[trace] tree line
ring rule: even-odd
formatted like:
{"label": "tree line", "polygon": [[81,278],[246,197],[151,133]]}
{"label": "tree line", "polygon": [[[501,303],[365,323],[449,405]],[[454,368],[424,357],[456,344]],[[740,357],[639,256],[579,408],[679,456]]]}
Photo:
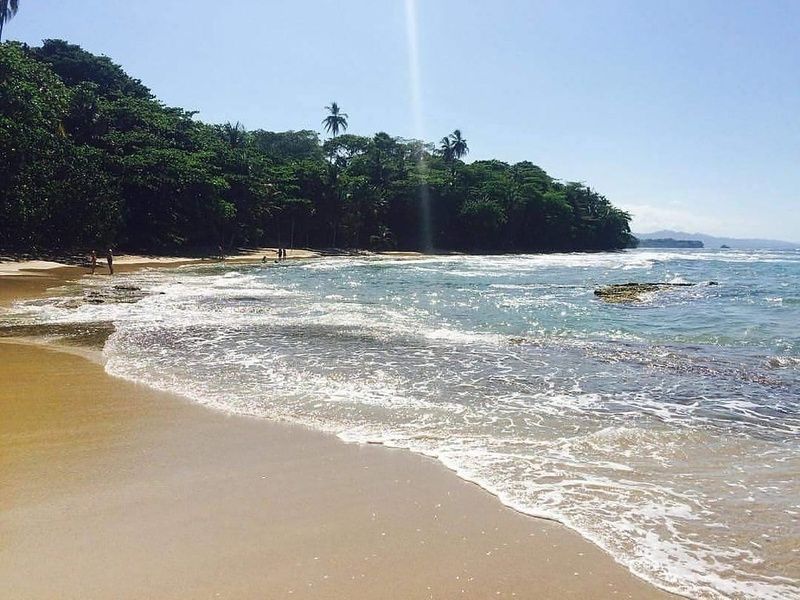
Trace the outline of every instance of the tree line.
{"label": "tree line", "polygon": [[630,245],[629,215],[613,206],[605,197],[583,184],[559,182],[529,161],[511,164],[495,160],[462,161],[469,149],[460,129],[442,139],[439,145],[377,133],[371,137],[347,134],[348,117],[334,101],[322,125],[331,136],[324,141],[316,131],[248,131],[238,123],[208,124],[196,119],[193,112],[164,105],[146,87],[105,56],[97,56],[62,40],[47,40],[38,48],[11,41],[0,45],[0,248],[50,250],[113,246],[120,249],[156,252],[197,251],[207,248],[270,245],[375,249],[429,249],[486,252],[574,251],[618,249]]}

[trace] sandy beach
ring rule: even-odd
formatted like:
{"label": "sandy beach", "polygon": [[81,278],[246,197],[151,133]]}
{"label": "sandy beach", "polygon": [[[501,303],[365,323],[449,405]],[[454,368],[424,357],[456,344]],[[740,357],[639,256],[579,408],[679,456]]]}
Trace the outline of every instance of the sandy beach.
{"label": "sandy beach", "polygon": [[[7,341],[0,344],[0,467],[3,483],[0,505],[0,581],[7,598],[496,598],[672,598],[629,573],[598,548],[560,524],[523,515],[508,508],[482,489],[461,479],[432,459],[379,446],[351,444],[301,427],[224,414],[105,374],[97,349],[93,360],[46,346]],[[36,294],[86,272],[74,267],[32,270],[0,276],[0,303]],[[137,268],[145,262],[119,261],[120,268]]]}

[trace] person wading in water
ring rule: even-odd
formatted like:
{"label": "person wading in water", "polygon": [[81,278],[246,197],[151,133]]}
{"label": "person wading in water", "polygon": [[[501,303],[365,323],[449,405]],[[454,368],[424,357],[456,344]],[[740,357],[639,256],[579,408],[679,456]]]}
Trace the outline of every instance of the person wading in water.
{"label": "person wading in water", "polygon": [[112,276],[114,272],[113,269],[113,254],[111,249],[109,247],[106,257],[110,276],[111,274]]}

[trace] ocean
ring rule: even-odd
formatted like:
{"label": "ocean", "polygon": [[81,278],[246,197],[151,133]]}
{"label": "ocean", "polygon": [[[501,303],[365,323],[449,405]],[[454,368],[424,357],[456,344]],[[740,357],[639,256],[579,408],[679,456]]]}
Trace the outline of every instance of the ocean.
{"label": "ocean", "polygon": [[[112,322],[115,329],[103,348],[110,374],[181,394],[217,410],[303,424],[353,442],[376,442],[431,456],[519,511],[559,521],[601,547],[631,571],[665,589],[696,598],[800,599],[800,251],[677,250],[643,249],[615,253],[403,258],[343,257],[247,265],[208,264],[83,279],[56,291],[51,298],[20,302],[2,317],[8,323],[78,324]],[[593,295],[599,285],[629,282],[694,283],[650,293],[635,304],[610,304]],[[115,285],[140,287],[146,296],[134,303],[82,301]]]}

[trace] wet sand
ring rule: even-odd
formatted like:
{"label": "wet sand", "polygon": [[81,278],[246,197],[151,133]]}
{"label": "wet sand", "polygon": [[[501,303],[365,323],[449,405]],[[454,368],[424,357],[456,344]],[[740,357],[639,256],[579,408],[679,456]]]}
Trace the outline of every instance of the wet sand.
{"label": "wet sand", "polygon": [[301,427],[227,415],[106,375],[100,363],[52,348],[6,341],[0,344],[0,574],[3,597],[18,599],[161,598],[296,598],[355,599],[478,598],[672,598],[636,577],[563,525],[518,514],[478,487],[462,480],[432,459],[378,446],[349,444]]}
{"label": "wet sand", "polygon": [[86,270],[64,266],[52,269],[37,271],[20,270],[13,274],[0,271],[0,306],[8,305],[15,300],[33,297],[43,294],[49,288],[55,287],[80,276]]}

